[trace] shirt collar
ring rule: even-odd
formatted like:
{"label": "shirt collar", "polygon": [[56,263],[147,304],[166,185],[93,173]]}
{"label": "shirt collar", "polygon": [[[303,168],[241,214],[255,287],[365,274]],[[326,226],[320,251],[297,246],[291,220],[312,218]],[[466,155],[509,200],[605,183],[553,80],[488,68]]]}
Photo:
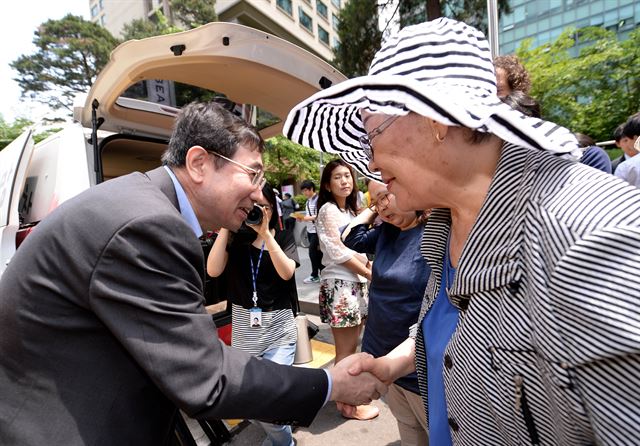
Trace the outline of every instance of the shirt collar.
{"label": "shirt collar", "polygon": [[201,237],[203,233],[197,218],[183,188],[173,172],[166,164],[164,167],[168,173],[174,185],[181,214],[187,223],[192,229],[197,237]]}

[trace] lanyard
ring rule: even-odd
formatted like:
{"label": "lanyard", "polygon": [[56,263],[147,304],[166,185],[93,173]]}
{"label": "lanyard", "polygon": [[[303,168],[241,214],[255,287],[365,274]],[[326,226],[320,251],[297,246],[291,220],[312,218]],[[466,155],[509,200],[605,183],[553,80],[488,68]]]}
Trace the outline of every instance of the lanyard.
{"label": "lanyard", "polygon": [[260,265],[263,252],[264,252],[265,242],[263,241],[255,270],[254,267],[253,260],[250,252],[249,258],[250,256],[251,270],[252,276],[253,294],[252,298],[254,307],[257,307],[257,299],[258,301],[256,282],[258,271]]}

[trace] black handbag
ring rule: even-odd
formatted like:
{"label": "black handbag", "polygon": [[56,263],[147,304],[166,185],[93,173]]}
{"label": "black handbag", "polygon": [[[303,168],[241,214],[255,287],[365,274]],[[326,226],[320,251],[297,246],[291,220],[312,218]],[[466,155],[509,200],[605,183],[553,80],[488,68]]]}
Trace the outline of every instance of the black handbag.
{"label": "black handbag", "polygon": [[307,327],[308,335],[309,339],[312,339],[319,332],[319,328],[317,324],[314,323],[307,318]]}

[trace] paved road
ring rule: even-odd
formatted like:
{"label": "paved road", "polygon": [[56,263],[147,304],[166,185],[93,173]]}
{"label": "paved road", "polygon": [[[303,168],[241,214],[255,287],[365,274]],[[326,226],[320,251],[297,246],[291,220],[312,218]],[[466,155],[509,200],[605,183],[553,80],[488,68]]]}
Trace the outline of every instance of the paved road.
{"label": "paved road", "polygon": [[[293,432],[298,446],[339,446],[346,445],[381,446],[400,446],[399,436],[396,422],[385,403],[381,401],[375,401],[375,405],[380,408],[380,414],[376,419],[367,421],[348,420],[343,418],[337,411],[334,403],[329,403],[321,410],[311,426],[307,428],[298,428]],[[302,310],[307,313],[310,319],[319,325],[320,331],[314,339],[333,345],[333,340],[328,325],[321,323],[317,314],[318,290],[319,284],[303,284],[303,279],[309,275],[311,268],[307,249],[299,247],[298,249],[301,265],[296,272],[296,281]],[[237,446],[256,446],[261,444],[265,437],[264,431],[260,427],[244,421],[235,430],[230,445]],[[329,366],[331,361],[324,365]]]}

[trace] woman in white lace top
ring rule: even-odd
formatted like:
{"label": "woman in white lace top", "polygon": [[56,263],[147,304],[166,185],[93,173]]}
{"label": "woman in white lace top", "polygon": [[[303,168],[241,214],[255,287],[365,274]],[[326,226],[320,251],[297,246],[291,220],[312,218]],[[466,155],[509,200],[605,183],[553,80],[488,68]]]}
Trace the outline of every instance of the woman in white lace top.
{"label": "woman in white lace top", "polygon": [[[321,274],[319,298],[321,320],[331,326],[336,352],[335,363],[356,352],[359,337],[367,314],[368,296],[367,282],[371,277],[370,264],[365,256],[346,247],[341,240],[341,229],[348,225],[357,213],[357,188],[352,170],[343,160],[336,160],[327,164],[323,172],[321,180],[318,205],[319,209],[316,222],[320,248],[323,253],[322,262],[325,266]],[[354,418],[361,419],[371,419],[378,415],[378,410],[374,405],[359,406]]]}

